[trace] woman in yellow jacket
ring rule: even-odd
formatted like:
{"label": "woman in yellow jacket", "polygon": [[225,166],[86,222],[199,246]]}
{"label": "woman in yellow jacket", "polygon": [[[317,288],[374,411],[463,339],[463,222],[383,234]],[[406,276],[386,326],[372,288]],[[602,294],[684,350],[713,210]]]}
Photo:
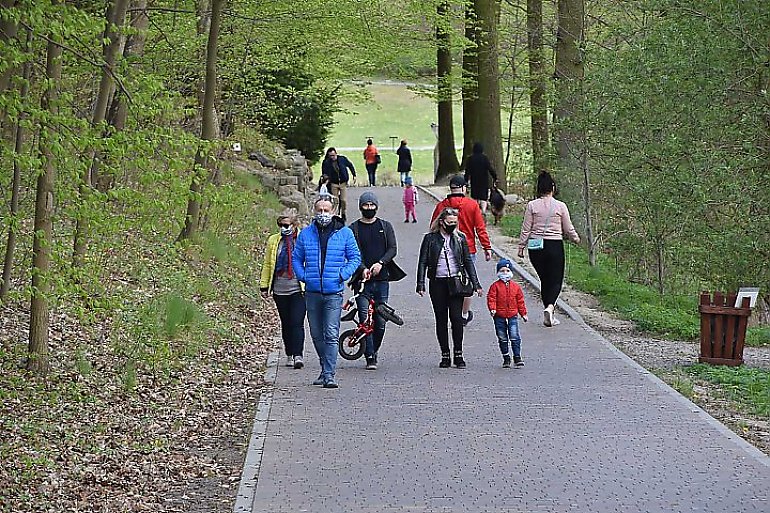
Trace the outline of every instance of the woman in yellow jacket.
{"label": "woman in yellow jacket", "polygon": [[306,313],[306,307],[303,287],[294,274],[292,267],[292,254],[298,233],[298,223],[295,215],[282,215],[277,218],[279,233],[271,235],[268,239],[261,275],[260,290],[265,295],[272,294],[280,317],[282,336],[286,358],[286,366],[301,369],[304,365],[303,359],[304,343],[304,324]]}

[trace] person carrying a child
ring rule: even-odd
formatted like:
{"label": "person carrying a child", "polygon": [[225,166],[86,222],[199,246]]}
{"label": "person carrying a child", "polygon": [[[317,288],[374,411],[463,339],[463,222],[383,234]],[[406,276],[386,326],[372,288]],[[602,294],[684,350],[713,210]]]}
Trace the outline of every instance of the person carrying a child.
{"label": "person carrying a child", "polygon": [[405,185],[403,196],[403,201],[405,212],[405,223],[408,223],[410,214],[412,218],[412,223],[417,223],[415,207],[419,200],[417,188],[413,186],[413,182],[411,177],[406,177],[404,181]]}
{"label": "person carrying a child", "polygon": [[513,279],[512,264],[508,259],[501,259],[497,264],[497,273],[498,279],[491,286],[487,295],[487,304],[493,319],[501,353],[503,357],[503,368],[511,368],[511,356],[509,350],[509,344],[513,354],[513,362],[516,367],[523,367],[524,363],[521,357],[521,340],[518,325],[518,315],[526,322],[528,321],[527,312],[522,289]]}

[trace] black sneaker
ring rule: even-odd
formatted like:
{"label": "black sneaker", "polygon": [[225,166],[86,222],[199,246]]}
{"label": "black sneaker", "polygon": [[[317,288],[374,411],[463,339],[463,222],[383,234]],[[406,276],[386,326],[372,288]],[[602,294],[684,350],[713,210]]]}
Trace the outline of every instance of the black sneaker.
{"label": "black sneaker", "polygon": [[414,220],[413,218],[412,223],[417,223],[418,222],[415,218]]}
{"label": "black sneaker", "polygon": [[466,326],[473,320],[474,316],[473,312],[469,310],[467,314],[467,317],[463,317],[463,326]]}
{"label": "black sneaker", "polygon": [[318,378],[312,382],[313,385],[318,386],[324,385],[325,379],[323,373],[321,374],[320,374]]}
{"label": "black sneaker", "polygon": [[442,355],[442,358],[439,365],[440,368],[447,368],[451,367],[451,360],[449,355]]}
{"label": "black sneaker", "polygon": [[466,363],[463,358],[462,355],[455,355],[454,360],[454,365],[458,368],[466,368]]}
{"label": "black sneaker", "polygon": [[366,370],[376,370],[377,368],[376,358],[373,356],[367,356],[366,359]]}
{"label": "black sneaker", "polygon": [[503,362],[502,367],[505,368],[510,368],[511,366],[511,357],[508,355],[504,355],[503,358]]}
{"label": "black sneaker", "polygon": [[403,222],[405,223],[409,223],[409,220],[407,219]]}
{"label": "black sneaker", "polygon": [[524,365],[524,363],[521,357],[514,357],[514,363],[516,367],[523,367]]}

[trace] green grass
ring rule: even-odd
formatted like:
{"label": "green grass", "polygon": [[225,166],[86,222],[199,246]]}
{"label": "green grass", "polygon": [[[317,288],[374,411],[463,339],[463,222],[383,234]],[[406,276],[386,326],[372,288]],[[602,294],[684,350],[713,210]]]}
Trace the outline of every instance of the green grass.
{"label": "green grass", "polygon": [[741,367],[714,366],[703,364],[695,364],[684,369],[684,371],[695,378],[719,385],[726,397],[737,404],[748,413],[764,417],[770,418],[770,370],[765,369]]}
{"label": "green grass", "polygon": [[[362,100],[360,95],[347,97],[341,106],[346,110],[335,115],[335,126],[327,144],[340,149],[339,153],[345,154],[361,172],[365,176],[362,153],[368,137],[372,138],[382,157],[381,171],[395,175],[397,160],[395,153],[401,139],[407,139],[413,158],[413,178],[420,184],[433,183],[433,150],[436,140],[430,125],[437,121],[437,108],[433,98],[418,93],[412,88],[402,83],[388,83],[367,84],[368,98]],[[453,117],[455,141],[456,148],[463,144],[462,111],[460,104],[456,102]],[[529,121],[523,114],[516,118],[516,137],[528,134]],[[502,119],[504,136],[507,132],[507,117],[503,112]],[[520,161],[519,150],[511,161]],[[458,159],[461,153],[458,149]]]}

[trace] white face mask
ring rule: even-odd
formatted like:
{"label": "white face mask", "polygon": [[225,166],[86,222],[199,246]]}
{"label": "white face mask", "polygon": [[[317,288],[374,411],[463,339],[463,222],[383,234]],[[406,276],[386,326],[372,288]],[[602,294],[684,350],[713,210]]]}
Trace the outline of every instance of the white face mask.
{"label": "white face mask", "polygon": [[506,283],[510,281],[512,279],[513,273],[509,270],[500,270],[497,274],[498,278],[502,281]]}
{"label": "white face mask", "polygon": [[281,227],[280,230],[281,235],[284,236],[288,236],[292,235],[294,231],[293,227],[284,228],[286,227]]}
{"label": "white face mask", "polygon": [[314,219],[320,226],[324,227],[330,224],[332,220],[333,215],[328,212],[320,212],[315,214]]}

